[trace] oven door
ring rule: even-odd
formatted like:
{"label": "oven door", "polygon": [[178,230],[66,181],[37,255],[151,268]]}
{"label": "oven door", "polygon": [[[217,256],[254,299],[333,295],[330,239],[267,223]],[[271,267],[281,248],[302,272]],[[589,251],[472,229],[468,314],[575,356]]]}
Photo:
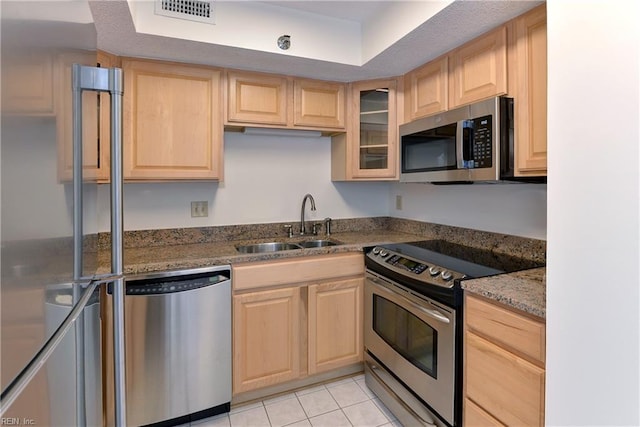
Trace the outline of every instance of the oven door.
{"label": "oven door", "polygon": [[365,286],[365,347],[384,367],[450,425],[454,423],[455,344],[455,310],[422,296],[417,295],[396,283],[367,270]]}

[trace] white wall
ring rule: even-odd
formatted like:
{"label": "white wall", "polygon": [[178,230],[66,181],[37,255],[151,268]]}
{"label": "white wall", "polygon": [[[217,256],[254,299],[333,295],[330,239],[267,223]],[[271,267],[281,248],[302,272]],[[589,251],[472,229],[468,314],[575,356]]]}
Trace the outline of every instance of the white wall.
{"label": "white wall", "polygon": [[[307,202],[306,217],[310,219],[367,217],[388,215],[388,183],[333,183],[330,178],[331,164],[331,142],[329,137],[311,138],[303,137],[249,136],[228,131],[225,135],[224,169],[225,178],[223,183],[170,183],[124,184],[124,221],[126,230],[132,230],[279,222],[284,221],[299,222],[302,199],[306,193],[311,193],[315,199],[317,211],[312,213]],[[205,218],[190,218],[190,201],[209,201],[209,216]],[[109,188],[105,185],[99,189],[99,208],[102,213],[108,212]],[[109,219],[107,215],[101,215],[101,230],[109,231]]]}
{"label": "white wall", "polygon": [[547,286],[547,348],[546,425],[600,425],[605,426],[640,425],[640,361],[639,224],[639,93],[639,31],[640,2],[634,1],[597,1],[573,2],[548,0],[549,111],[548,243]]}
{"label": "white wall", "polygon": [[[389,203],[391,216],[476,229],[539,239],[546,239],[546,184],[523,184],[519,183],[503,184],[442,185],[396,183],[391,187]],[[401,210],[396,209],[396,196],[401,196]]]}

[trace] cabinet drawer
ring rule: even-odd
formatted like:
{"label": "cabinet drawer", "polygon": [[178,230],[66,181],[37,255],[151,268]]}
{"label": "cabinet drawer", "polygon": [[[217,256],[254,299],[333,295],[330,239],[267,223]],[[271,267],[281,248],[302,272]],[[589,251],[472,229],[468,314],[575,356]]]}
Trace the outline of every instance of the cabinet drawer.
{"label": "cabinet drawer", "polygon": [[302,284],[314,281],[320,281],[364,274],[363,253],[349,253],[332,255],[285,259],[276,261],[264,261],[237,265],[233,265],[233,287],[234,291],[262,288],[290,284]]}
{"label": "cabinet drawer", "polygon": [[466,377],[466,396],[484,408],[491,408],[492,415],[506,425],[541,426],[544,422],[544,391],[545,375],[544,370],[528,362],[472,333],[466,333],[466,363],[465,367]]}
{"label": "cabinet drawer", "polygon": [[528,358],[532,361],[543,365],[545,361],[545,325],[509,310],[471,296],[466,297],[466,323],[468,329],[499,343],[505,347]]}

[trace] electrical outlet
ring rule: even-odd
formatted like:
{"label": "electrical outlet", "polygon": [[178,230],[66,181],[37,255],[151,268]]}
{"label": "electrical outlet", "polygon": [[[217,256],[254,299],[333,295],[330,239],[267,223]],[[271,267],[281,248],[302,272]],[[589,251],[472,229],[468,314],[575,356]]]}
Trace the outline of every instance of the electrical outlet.
{"label": "electrical outlet", "polygon": [[208,217],[208,201],[192,201],[191,204],[191,217]]}
{"label": "electrical outlet", "polygon": [[402,196],[400,195],[396,195],[396,200],[395,204],[396,210],[402,210]]}

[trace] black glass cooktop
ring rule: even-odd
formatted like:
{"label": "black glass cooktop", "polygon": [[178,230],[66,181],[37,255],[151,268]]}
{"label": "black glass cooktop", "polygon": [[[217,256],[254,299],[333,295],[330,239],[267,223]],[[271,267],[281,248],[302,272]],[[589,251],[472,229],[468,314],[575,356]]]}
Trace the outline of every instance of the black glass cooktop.
{"label": "black glass cooktop", "polygon": [[443,240],[429,240],[408,243],[411,245],[434,253],[440,254],[460,260],[490,268],[507,273],[544,266],[544,263],[538,262],[501,253],[497,253],[489,250],[471,247],[458,244]]}
{"label": "black glass cooktop", "polygon": [[435,264],[453,270],[471,277],[482,277],[496,274],[507,273],[544,266],[543,263],[492,251],[458,244],[443,240],[428,240],[413,242],[383,245],[382,247],[408,256],[428,264]]}

